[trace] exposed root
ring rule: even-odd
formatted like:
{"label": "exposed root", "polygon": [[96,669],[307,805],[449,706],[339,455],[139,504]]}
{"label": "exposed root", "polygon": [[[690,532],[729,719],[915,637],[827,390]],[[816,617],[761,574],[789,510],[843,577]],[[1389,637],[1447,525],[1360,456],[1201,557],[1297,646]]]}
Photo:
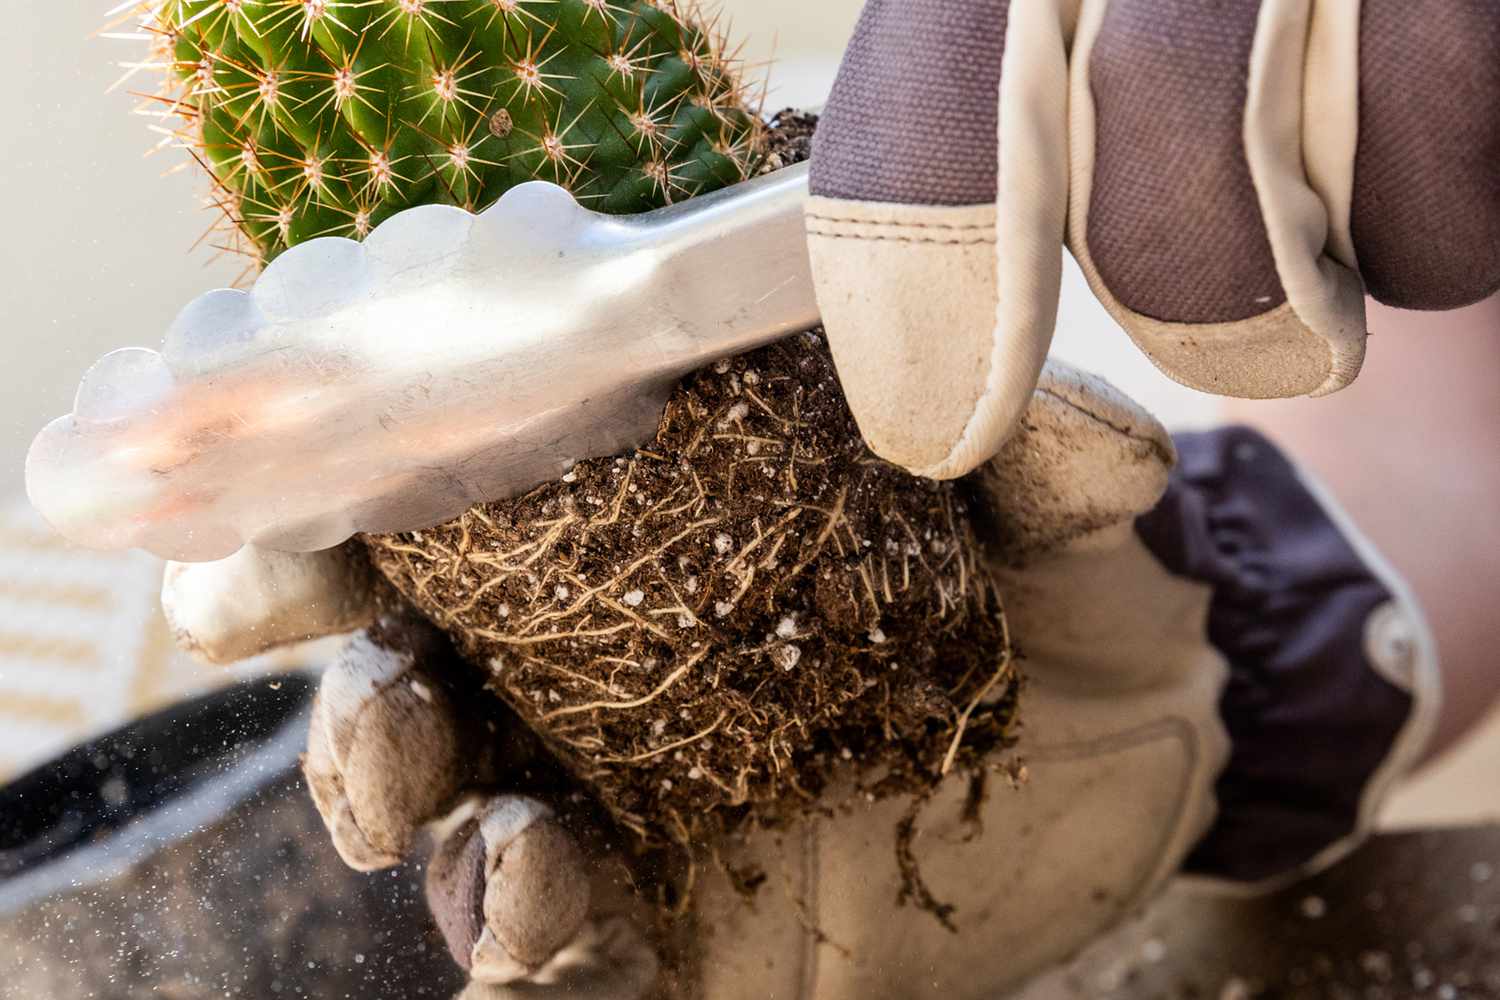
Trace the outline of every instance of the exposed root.
{"label": "exposed root", "polygon": [[[865,451],[820,338],[811,335],[774,345],[690,376],[669,403],[655,443],[629,456],[582,462],[565,477],[513,502],[482,505],[438,529],[368,540],[376,565],[419,607],[450,631],[470,658],[489,667],[492,687],[535,726],[575,773],[587,779],[622,823],[658,843],[701,844],[717,830],[746,820],[779,823],[816,804],[836,770],[849,767],[861,792],[919,791],[1009,740],[1016,675],[1000,599],[982,566],[961,487],[913,478]],[[867,788],[856,775],[879,773],[880,781]]]}
{"label": "exposed root", "polygon": [[[788,340],[686,378],[669,404],[654,442],[628,456],[582,462],[563,478],[514,501],[477,506],[455,522],[425,532],[367,539],[375,563],[403,594],[448,631],[470,659],[489,668],[490,686],[536,728],[557,756],[637,842],[633,881],[660,906],[668,942],[687,927],[695,866],[725,831],[745,822],[772,825],[838,807],[827,791],[834,778],[860,796],[929,795],[943,775],[967,768],[974,829],[993,752],[1011,745],[1019,679],[999,597],[981,562],[963,485],[914,479],[865,451],[820,337]],[[952,913],[923,885],[913,851],[920,800],[893,835],[908,897],[952,927]],[[811,119],[783,114],[769,132],[768,164],[775,167],[807,158]],[[734,883],[749,894],[766,876],[748,867]],[[799,909],[817,940],[841,950]]]}
{"label": "exposed root", "polygon": [[945,776],[951,771],[960,749],[971,717],[976,709],[1003,683],[1009,685],[1014,679],[1014,662],[1012,645],[1010,640],[1008,619],[1002,609],[999,615],[1002,640],[1001,660],[997,670],[975,695],[961,714],[955,726],[954,734],[939,771],[940,776]]}
{"label": "exposed root", "polygon": [[[630,757],[599,758],[604,762],[616,764],[637,764],[702,741],[717,731],[729,714],[726,710],[707,728],[703,731],[650,751]],[[686,826],[682,825],[685,833]],[[682,838],[685,843],[687,838]]]}
{"label": "exposed root", "polygon": [[592,702],[581,705],[571,706],[548,713],[542,717],[541,722],[546,723],[561,716],[597,710],[612,710],[619,711],[643,707],[660,697],[678,680],[701,661],[706,652],[690,659],[675,671],[657,688],[645,696],[630,701],[620,702]]}
{"label": "exposed root", "polygon": [[924,795],[913,800],[907,813],[897,825],[896,858],[903,881],[897,904],[912,902],[921,909],[929,913],[948,931],[957,934],[958,928],[952,917],[957,910],[952,905],[941,902],[934,895],[921,876],[920,867],[915,855],[914,844],[918,832],[917,821],[927,800]]}

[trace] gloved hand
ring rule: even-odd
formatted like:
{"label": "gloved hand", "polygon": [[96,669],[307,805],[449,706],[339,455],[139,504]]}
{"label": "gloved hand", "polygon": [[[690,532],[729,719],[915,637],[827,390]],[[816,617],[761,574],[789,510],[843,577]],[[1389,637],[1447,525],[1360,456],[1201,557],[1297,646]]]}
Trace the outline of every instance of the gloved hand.
{"label": "gloved hand", "polygon": [[[1180,868],[1246,885],[1274,884],[1329,862],[1362,835],[1385,788],[1417,755],[1433,711],[1434,654],[1414,604],[1365,544],[1265,441],[1244,430],[1181,439],[1182,468],[1169,475],[1175,447],[1155,420],[1101,382],[1056,365],[1046,370],[1015,435],[972,482],[1027,681],[1020,746],[982,775],[950,773],[924,802],[898,797],[871,802],[838,785],[819,804],[829,807],[783,831],[753,831],[725,845],[699,869],[691,937],[678,943],[682,991],[706,998],[924,996],[988,999],[1066,956],[1128,913]],[[428,876],[433,909],[457,958],[474,975],[468,998],[565,997],[638,1000],[659,974],[650,906],[631,894],[619,846],[498,703],[485,707],[447,648],[416,622],[389,619],[357,638],[323,681],[304,769],[342,856],[362,868],[389,864],[411,850],[423,825],[438,820],[445,838]],[[201,587],[251,600],[233,580],[253,580],[252,557],[194,568]],[[201,600],[175,620],[186,635],[226,633]],[[763,872],[749,900],[727,873]],[[288,630],[268,619],[261,633],[285,637]],[[1339,753],[1308,755],[1320,743],[1339,746]]]}
{"label": "gloved hand", "polygon": [[947,478],[972,470],[995,453],[1026,407],[1053,333],[1064,237],[1105,307],[1164,373],[1189,386],[1229,396],[1272,397],[1329,393],[1353,381],[1362,364],[1366,334],[1363,294],[1406,308],[1443,309],[1478,301],[1500,284],[1500,0],[920,0],[868,0],[814,143],[808,231],[820,306],[848,400],[873,451],[920,474]]}

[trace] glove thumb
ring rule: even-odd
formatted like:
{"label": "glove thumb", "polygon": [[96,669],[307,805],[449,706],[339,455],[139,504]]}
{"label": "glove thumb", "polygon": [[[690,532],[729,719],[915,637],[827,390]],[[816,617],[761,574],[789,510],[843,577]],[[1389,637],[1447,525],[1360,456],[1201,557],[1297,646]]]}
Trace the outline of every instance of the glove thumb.
{"label": "glove thumb", "polygon": [[1056,362],[1048,363],[1014,434],[996,456],[970,477],[976,492],[982,536],[1001,565],[1014,569],[1108,528],[1131,521],[1155,505],[1164,492],[1177,454],[1164,427],[1138,404],[1101,379]]}

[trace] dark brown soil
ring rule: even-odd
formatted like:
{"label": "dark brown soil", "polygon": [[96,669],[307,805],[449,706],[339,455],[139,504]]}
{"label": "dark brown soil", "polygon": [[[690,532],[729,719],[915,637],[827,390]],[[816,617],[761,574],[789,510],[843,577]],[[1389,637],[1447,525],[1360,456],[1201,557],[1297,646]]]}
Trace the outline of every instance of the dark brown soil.
{"label": "dark brown soil", "polygon": [[[376,568],[490,674],[490,686],[536,729],[568,768],[591,786],[614,817],[649,843],[696,844],[748,818],[772,824],[829,804],[819,794],[839,771],[873,794],[926,789],[946,770],[974,765],[1011,737],[1016,683],[999,596],[983,566],[963,485],[917,479],[869,454],[861,441],[821,336],[809,333],[715,365],[686,378],[668,405],[654,443],[628,456],[582,462],[566,476],[515,500],[476,506],[455,522],[428,531],[367,539]],[[770,148],[782,159],[806,156],[813,119],[784,113]]]}
{"label": "dark brown soil", "polygon": [[770,173],[811,158],[812,142],[818,120],[817,116],[791,109],[784,109],[772,117],[766,134],[765,157],[759,173]]}

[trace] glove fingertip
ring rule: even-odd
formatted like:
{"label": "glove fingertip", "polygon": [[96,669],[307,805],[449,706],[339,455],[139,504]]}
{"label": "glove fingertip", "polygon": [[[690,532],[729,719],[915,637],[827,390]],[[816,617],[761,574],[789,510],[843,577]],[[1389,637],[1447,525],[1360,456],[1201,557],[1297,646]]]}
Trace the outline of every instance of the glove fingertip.
{"label": "glove fingertip", "polygon": [[524,797],[500,796],[491,800],[443,841],[428,867],[427,898],[436,923],[456,961],[477,980],[495,983],[513,982],[530,976],[576,939],[585,925],[592,899],[591,884],[583,849],[544,804]]}
{"label": "glove fingertip", "polygon": [[948,207],[868,203],[813,198],[808,207],[809,250],[829,342],[847,401],[872,452],[919,475],[947,480],[967,473],[991,456],[1009,434],[1028,401],[1050,340],[1052,309],[1046,303],[1018,304],[1005,312],[1018,322],[1000,323],[995,206]]}

